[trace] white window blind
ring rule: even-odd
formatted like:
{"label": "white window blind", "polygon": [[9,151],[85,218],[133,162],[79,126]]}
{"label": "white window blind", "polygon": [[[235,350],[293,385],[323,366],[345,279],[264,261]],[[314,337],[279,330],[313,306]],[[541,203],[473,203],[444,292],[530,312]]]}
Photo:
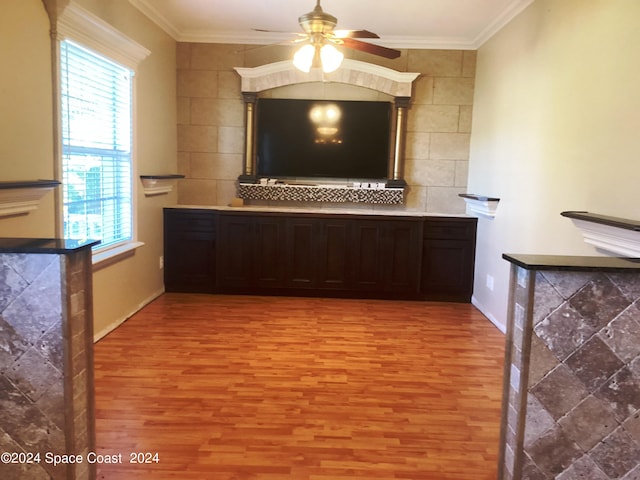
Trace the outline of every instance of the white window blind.
{"label": "white window blind", "polygon": [[132,71],[70,41],[66,40],[61,43],[61,109],[64,235],[67,239],[100,239],[99,250],[132,240],[132,159],[131,148],[132,126]]}

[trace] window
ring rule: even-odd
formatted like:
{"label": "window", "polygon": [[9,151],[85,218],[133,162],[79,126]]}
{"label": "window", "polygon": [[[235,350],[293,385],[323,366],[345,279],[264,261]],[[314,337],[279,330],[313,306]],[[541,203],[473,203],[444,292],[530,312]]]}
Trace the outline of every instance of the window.
{"label": "window", "polygon": [[61,151],[58,175],[62,180],[60,208],[58,213],[65,238],[89,238],[101,240],[92,258],[95,265],[144,245],[136,239],[133,174],[135,174],[133,148],[134,129],[133,120],[134,74],[142,61],[150,55],[150,51],[80,5],[74,0],[69,0],[57,19],[57,27],[59,55],[58,75],[60,79],[58,94],[61,101],[60,122],[56,124]]}
{"label": "window", "polygon": [[125,67],[66,39],[60,43],[61,101],[61,121],[64,237],[75,239],[98,239],[102,241],[97,247],[100,251],[133,240],[132,157],[132,71]]}

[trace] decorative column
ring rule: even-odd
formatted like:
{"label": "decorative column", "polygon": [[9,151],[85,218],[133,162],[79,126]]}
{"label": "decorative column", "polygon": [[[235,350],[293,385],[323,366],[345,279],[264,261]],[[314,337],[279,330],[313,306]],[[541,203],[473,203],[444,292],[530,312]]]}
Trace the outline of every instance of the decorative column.
{"label": "decorative column", "polygon": [[48,14],[52,25],[56,25],[58,18],[66,7],[69,4],[70,0],[42,0],[45,8]]}
{"label": "decorative column", "polygon": [[502,255],[511,265],[511,280],[505,358],[499,473],[498,480],[566,480],[584,478],[603,480],[640,478],[640,264],[637,259],[530,255]]}
{"label": "decorative column", "polygon": [[243,173],[238,177],[239,183],[256,183],[257,179],[256,170],[256,161],[254,152],[255,130],[255,110],[257,99],[257,93],[249,92],[243,92],[243,98],[245,105],[245,142],[243,162]]}
{"label": "decorative column", "polygon": [[386,186],[392,188],[401,188],[407,186],[404,177],[404,162],[405,136],[407,116],[407,112],[410,102],[410,97],[395,97],[395,124],[394,147],[392,161],[389,166],[388,179]]}
{"label": "decorative column", "polygon": [[[58,480],[93,480],[96,475],[95,465],[88,462],[88,453],[95,451],[94,373],[93,366],[92,247],[99,242],[49,239],[0,238],[0,405],[0,453],[25,453],[15,462],[3,461],[0,465],[0,476],[6,480],[18,480],[28,478],[44,478]],[[67,462],[56,456],[79,455],[83,462]],[[61,460],[56,466],[54,457]]]}

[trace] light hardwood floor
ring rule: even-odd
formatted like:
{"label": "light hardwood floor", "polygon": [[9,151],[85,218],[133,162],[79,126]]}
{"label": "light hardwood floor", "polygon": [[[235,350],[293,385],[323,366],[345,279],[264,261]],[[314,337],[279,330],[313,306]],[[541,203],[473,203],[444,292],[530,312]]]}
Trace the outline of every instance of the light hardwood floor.
{"label": "light hardwood floor", "polygon": [[[122,454],[123,464],[100,465],[97,478],[111,480],[151,479],[214,480],[343,480],[366,479],[489,480],[496,479],[504,347],[504,336],[470,304],[335,299],[165,294],[95,345],[97,451],[106,454]],[[131,452],[158,453],[149,464],[129,464]]]}

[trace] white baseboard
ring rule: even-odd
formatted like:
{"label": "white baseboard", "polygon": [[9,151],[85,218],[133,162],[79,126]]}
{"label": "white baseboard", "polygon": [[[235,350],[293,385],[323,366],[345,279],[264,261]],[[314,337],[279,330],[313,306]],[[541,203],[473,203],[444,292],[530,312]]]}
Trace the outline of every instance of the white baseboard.
{"label": "white baseboard", "polygon": [[472,296],[471,303],[492,323],[504,334],[506,333],[506,326],[500,322],[479,302],[475,296]]}
{"label": "white baseboard", "polygon": [[121,325],[132,316],[144,307],[164,293],[164,287],[158,291],[154,292],[151,296],[147,297],[143,302],[139,303],[135,309],[131,312],[120,319],[116,320],[106,327],[98,332],[94,332],[94,343],[98,342],[102,338],[114,330]]}

